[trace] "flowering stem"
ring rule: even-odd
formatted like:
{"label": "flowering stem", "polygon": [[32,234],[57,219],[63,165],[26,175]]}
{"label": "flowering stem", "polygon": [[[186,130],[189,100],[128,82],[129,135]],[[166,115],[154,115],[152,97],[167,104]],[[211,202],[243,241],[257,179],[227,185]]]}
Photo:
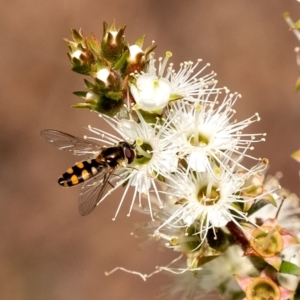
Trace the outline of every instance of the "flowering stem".
{"label": "flowering stem", "polygon": [[[227,228],[235,239],[240,245],[243,251],[247,252],[247,250],[251,249],[251,247],[249,241],[241,229],[232,221],[229,221],[226,226]],[[259,271],[263,270],[266,266],[267,265],[265,261],[261,258],[257,256],[254,256],[250,255],[249,258],[254,267],[255,268]]]}
{"label": "flowering stem", "polygon": [[250,248],[250,244],[247,238],[239,227],[232,221],[229,221],[226,226],[227,228],[233,236],[237,242],[241,245],[242,250],[245,251]]}

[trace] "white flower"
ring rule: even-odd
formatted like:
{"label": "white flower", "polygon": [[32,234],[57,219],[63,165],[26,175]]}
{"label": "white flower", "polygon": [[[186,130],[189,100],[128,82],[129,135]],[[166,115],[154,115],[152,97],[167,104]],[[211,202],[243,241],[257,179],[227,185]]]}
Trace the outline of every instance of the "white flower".
{"label": "white flower", "polygon": [[172,93],[175,94],[181,95],[183,99],[190,102],[194,102],[198,100],[201,96],[206,95],[218,94],[222,89],[220,88],[216,88],[217,81],[213,78],[217,75],[213,71],[205,75],[200,76],[202,73],[210,64],[208,63],[201,68],[200,70],[196,71],[199,65],[203,61],[199,58],[195,65],[192,61],[185,62],[180,64],[180,69],[176,73],[173,69],[173,65],[171,64],[166,77],[170,80],[172,87]]}
{"label": "white flower", "polygon": [[203,265],[200,271],[194,272],[185,272],[182,274],[177,274],[172,276],[173,280],[172,284],[168,286],[166,291],[163,296],[168,296],[172,299],[177,299],[180,294],[182,299],[191,299],[195,300],[200,299],[214,299],[211,294],[209,298],[206,294],[213,291],[219,291],[225,299],[233,299],[233,295],[240,293],[241,290],[233,276],[234,275],[247,276],[258,273],[257,272],[250,261],[248,257],[243,256],[243,252],[239,246],[232,246],[221,256]]}
{"label": "white flower", "polygon": [[[155,66],[154,53],[149,54],[150,60],[147,68],[143,74],[134,74],[136,80],[130,83],[130,89],[133,97],[139,108],[149,112],[161,113],[163,108],[172,100],[183,99],[190,101],[197,101],[202,95],[219,93],[220,89],[215,87],[217,82],[214,78],[216,74],[212,72],[206,75],[200,76],[203,71],[210,65],[208,64],[198,71],[196,70],[201,60],[198,60],[196,64],[189,62],[182,63],[178,72],[173,69],[173,64],[171,64],[166,68],[168,59],[172,56],[172,52],[167,52],[164,60],[159,59],[158,71]],[[137,51],[139,50],[134,48],[133,50]]]}
{"label": "white flower", "polygon": [[296,194],[292,193],[285,189],[280,187],[280,183],[279,181],[282,176],[282,174],[278,172],[275,176],[268,176],[265,180],[263,185],[265,193],[269,193],[272,197],[276,203],[276,206],[270,204],[266,205],[260,209],[250,216],[251,221],[255,222],[256,219],[261,219],[263,223],[269,219],[277,219],[278,224],[282,227],[290,230],[295,232],[300,240],[300,208],[299,199]]}
{"label": "white flower", "polygon": [[[122,140],[135,145],[136,156],[133,162],[130,166],[121,166],[116,170],[115,175],[112,181],[114,185],[110,193],[123,185],[125,189],[115,216],[117,215],[121,206],[127,195],[127,191],[130,186],[134,187],[134,193],[129,215],[133,207],[136,198],[138,198],[140,207],[143,195],[146,197],[150,212],[152,218],[151,201],[151,192],[156,196],[160,206],[163,206],[163,202],[159,195],[158,187],[160,182],[157,178],[165,179],[170,176],[170,173],[177,170],[178,159],[176,154],[177,148],[172,145],[172,135],[167,134],[169,126],[168,120],[161,126],[159,120],[154,124],[150,124],[145,121],[141,115],[137,112],[139,118],[139,122],[131,120],[117,120],[109,117],[103,116],[104,120],[114,128],[122,138],[118,138],[105,132],[100,129],[90,127],[91,131],[103,137],[94,139],[113,145]],[[100,202],[110,194],[107,193]]]}
{"label": "white flower", "polygon": [[178,226],[186,229],[191,225],[195,226],[202,242],[204,241],[209,230],[225,226],[230,220],[242,229],[239,223],[241,220],[248,221],[247,214],[240,209],[239,203],[243,203],[249,201],[253,201],[253,197],[241,197],[241,193],[245,188],[245,183],[249,177],[265,168],[265,165],[259,164],[253,168],[247,173],[240,173],[234,174],[229,170],[222,170],[215,166],[211,166],[215,174],[213,175],[209,172],[191,172],[187,174],[186,170],[178,171],[168,179],[170,189],[169,192],[169,202],[173,202],[173,207],[169,208],[170,217],[156,229],[156,235],[160,235],[160,230],[167,226]]}
{"label": "white flower", "polygon": [[145,111],[156,113],[161,113],[163,108],[167,105],[170,99],[171,91],[171,86],[170,82],[166,79],[162,77],[159,78],[155,75],[148,73],[139,76],[134,84],[130,84],[130,89],[131,93],[135,100],[138,107]]}
{"label": "white flower", "polygon": [[[222,164],[222,159],[227,158],[226,163],[240,160],[247,157],[254,158],[245,153],[246,151],[254,148],[250,145],[254,142],[264,140],[264,137],[257,141],[256,136],[264,136],[264,134],[243,134],[242,130],[252,123],[260,120],[258,114],[240,122],[233,120],[235,112],[232,107],[237,99],[240,95],[226,93],[224,100],[221,104],[218,103],[217,96],[210,102],[209,95],[205,96],[203,100],[199,99],[197,103],[191,104],[185,101],[178,101],[172,105],[168,113],[169,117],[172,121],[172,128],[178,133],[178,137],[175,141],[180,152],[180,156],[186,159],[188,164],[188,168],[200,172],[210,171],[210,161],[218,162],[222,168],[228,167]],[[248,170],[244,166],[239,165],[240,168]]]}

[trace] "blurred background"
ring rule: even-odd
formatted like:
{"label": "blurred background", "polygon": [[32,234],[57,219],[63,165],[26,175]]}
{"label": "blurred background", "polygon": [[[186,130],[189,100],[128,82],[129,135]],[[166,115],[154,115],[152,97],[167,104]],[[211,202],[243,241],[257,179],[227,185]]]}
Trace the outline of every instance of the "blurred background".
{"label": "blurred background", "polygon": [[70,108],[78,99],[72,95],[73,90],[83,90],[83,77],[71,72],[63,37],[70,38],[70,28],[82,29],[87,36],[93,33],[101,39],[103,20],[110,24],[115,17],[117,26],[127,25],[126,38],[132,44],[143,34],[147,34],[146,47],[154,40],[157,44],[156,57],[163,56],[166,50],[172,51],[174,66],[185,60],[195,61],[199,58],[211,63],[211,69],[217,72],[220,86],[227,86],[232,91],[238,91],[244,97],[236,104],[237,118],[241,120],[259,111],[262,121],[251,126],[249,132],[267,132],[267,141],[256,145],[255,156],[270,158],[269,175],[279,171],[284,173],[281,185],[299,194],[299,165],[289,157],[291,153],[300,148],[300,94],[294,93],[294,85],[299,73],[296,63],[294,48],[300,44],[283,19],[282,14],[288,10],[295,21],[300,18],[300,3],[295,0],[266,0],[262,1],[210,0],[109,0],[54,0],[50,1],[34,0],[1,1],[0,22],[1,45],[0,49],[1,91],[0,126],[0,299],[26,300],[133,299],[154,300],[161,292],[161,288],[170,281],[166,274],[161,273],[144,282],[140,278],[119,271],[106,278],[104,272],[120,266],[146,273],[152,272],[156,265],[165,265],[175,257],[173,253],[157,251],[157,245],[139,247],[141,240],[129,236],[136,222],[149,221],[148,217],[135,212],[130,218],[126,217],[128,206],[124,206],[115,222],[111,220],[119,203],[117,194],[104,201],[90,216],[82,217],[78,214],[77,199],[81,188],[63,189],[57,183],[57,178],[78,159],[66,153],[59,152],[44,141],[39,134],[42,129],[54,128],[79,136],[86,133],[84,127],[91,125],[102,128],[103,124],[96,114]]}

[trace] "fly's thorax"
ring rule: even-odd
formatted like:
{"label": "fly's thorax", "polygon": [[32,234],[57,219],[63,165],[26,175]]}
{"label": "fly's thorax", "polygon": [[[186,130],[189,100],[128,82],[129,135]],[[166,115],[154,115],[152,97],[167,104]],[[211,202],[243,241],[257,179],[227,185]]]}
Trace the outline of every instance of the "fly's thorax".
{"label": "fly's thorax", "polygon": [[115,168],[125,162],[127,164],[128,164],[132,163],[135,157],[135,152],[132,146],[126,142],[121,142],[115,146],[110,147],[103,149],[99,155],[96,158],[97,161],[106,163],[109,167],[114,168]]}
{"label": "fly's thorax", "polygon": [[97,161],[96,159],[92,159],[90,160],[82,161],[77,163],[66,171],[58,180],[58,182],[61,186],[65,187],[69,187],[74,186],[83,182],[93,177],[103,170],[104,167],[105,169],[105,164]]}

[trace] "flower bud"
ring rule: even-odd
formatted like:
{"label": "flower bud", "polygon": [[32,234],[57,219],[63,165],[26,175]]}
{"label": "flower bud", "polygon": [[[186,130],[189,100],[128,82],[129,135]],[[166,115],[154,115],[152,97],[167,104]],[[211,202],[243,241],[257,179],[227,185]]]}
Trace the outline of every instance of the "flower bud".
{"label": "flower bud", "polygon": [[110,27],[108,25],[105,21],[103,27],[103,38],[101,42],[101,46],[102,54],[103,58],[113,63],[115,63],[122,55],[127,48],[127,42],[126,42],[124,37],[124,33],[126,26],[121,27],[117,31],[114,21]]}
{"label": "flower bud", "polygon": [[166,79],[160,76],[160,78],[153,74],[143,74],[138,77],[135,83],[130,84],[130,90],[133,97],[138,107],[139,108],[145,111],[156,113],[160,114],[165,106],[168,104],[170,98],[171,92],[171,86],[170,82]]}
{"label": "flower bud", "polygon": [[[84,95],[86,96],[82,96],[80,92],[78,93],[74,93],[76,94],[85,100],[85,102],[75,104],[71,107],[76,108],[87,108],[91,110],[99,112],[99,113],[113,117],[114,116],[122,109],[123,105],[123,100],[119,97],[114,97],[117,99],[113,99],[113,97],[108,97],[110,96],[109,92],[107,95],[102,94],[98,94],[94,92],[89,92]],[[117,94],[116,92],[115,95]]]}
{"label": "flower bud", "polygon": [[92,51],[91,50],[86,38],[83,35],[81,31],[76,31],[74,28],[72,31],[73,42],[66,39],[65,40],[68,46],[70,51],[67,53],[70,60],[72,64],[72,70],[76,72],[81,74],[88,75],[90,71],[92,66],[95,62],[95,58]]}
{"label": "flower bud", "polygon": [[141,48],[137,45],[133,45],[129,47],[129,56],[127,59],[127,64],[125,73],[128,74],[136,72],[140,73],[144,70],[145,64],[145,54]]}
{"label": "flower bud", "polygon": [[109,85],[108,76],[109,78],[110,72],[108,69],[104,68],[102,69],[100,69],[96,74],[96,78],[103,82],[106,87]]}
{"label": "flower bud", "polygon": [[[103,67],[94,73],[93,76],[95,80],[96,85],[96,89],[100,92],[99,93],[106,95],[109,98],[111,98],[115,100],[119,100],[122,96],[122,78],[121,78],[119,73],[109,68],[105,67]],[[117,95],[113,94],[117,93]]]}

